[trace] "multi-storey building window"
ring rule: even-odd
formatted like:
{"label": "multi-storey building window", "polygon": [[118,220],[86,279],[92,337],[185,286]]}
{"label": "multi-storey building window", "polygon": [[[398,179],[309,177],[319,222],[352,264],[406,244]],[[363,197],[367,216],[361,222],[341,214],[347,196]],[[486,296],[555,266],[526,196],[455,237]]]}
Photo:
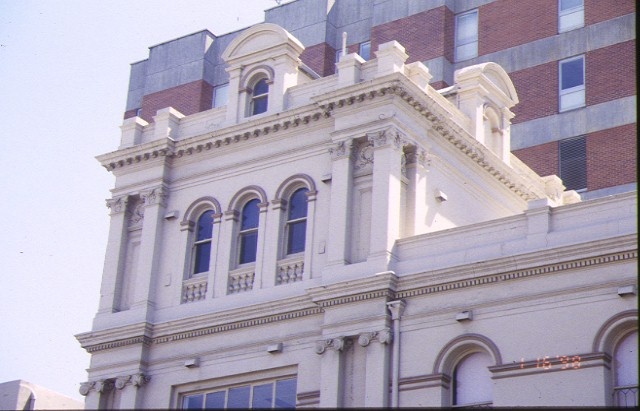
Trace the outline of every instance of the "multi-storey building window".
{"label": "multi-storey building window", "polygon": [[567,190],[585,191],[587,187],[587,169],[586,146],[586,141],[585,137],[579,137],[559,141],[559,174]]}
{"label": "multi-storey building window", "polygon": [[559,0],[559,13],[558,28],[559,32],[563,32],[579,28],[584,26],[584,0]]}
{"label": "multi-storey building window", "polygon": [[254,408],[295,408],[296,402],[296,386],[297,382],[296,378],[288,378],[279,380],[229,387],[207,392],[198,393],[187,395],[182,398],[182,409],[212,409],[243,408],[247,409]]}
{"label": "multi-storey building window", "polygon": [[638,331],[635,330],[621,339],[616,347],[614,355],[614,375],[615,379],[614,384],[614,405],[622,407],[638,407]]}
{"label": "multi-storey building window", "polygon": [[559,108],[560,112],[585,106],[585,64],[584,55],[563,60],[559,62]]}
{"label": "multi-storey building window", "polygon": [[251,115],[261,114],[267,111],[268,98],[268,94],[269,88],[266,78],[262,78],[256,82],[252,89],[251,96],[250,107],[250,111]]}
{"label": "multi-storey building window", "polygon": [[455,61],[461,61],[473,58],[478,56],[478,10],[474,10],[456,16],[455,31]]}
{"label": "multi-storey building window", "polygon": [[203,212],[197,220],[197,224],[195,240],[193,246],[192,259],[193,263],[193,274],[197,274],[209,271],[212,239],[213,231],[213,220],[214,210],[208,210]]}
{"label": "multi-storey building window", "polygon": [[307,218],[307,195],[308,189],[302,188],[295,191],[290,197],[286,227],[287,254],[293,254],[305,251],[305,245]]}
{"label": "multi-storey building window", "polygon": [[491,356],[485,352],[475,352],[463,358],[456,366],[453,375],[452,405],[456,406],[487,405],[492,403],[492,383],[490,371],[487,369],[491,364]]}
{"label": "multi-storey building window", "polygon": [[217,86],[214,88],[213,103],[213,107],[216,108],[221,107],[226,105],[228,100],[228,95],[229,83]]}
{"label": "multi-storey building window", "polygon": [[239,252],[239,264],[243,264],[255,262],[257,253],[258,229],[260,211],[259,210],[259,199],[252,199],[245,204],[242,210],[241,216],[240,227]]}
{"label": "multi-storey building window", "polygon": [[371,45],[370,41],[368,41],[360,44],[359,48],[359,52],[358,54],[365,60],[369,60],[370,58]]}

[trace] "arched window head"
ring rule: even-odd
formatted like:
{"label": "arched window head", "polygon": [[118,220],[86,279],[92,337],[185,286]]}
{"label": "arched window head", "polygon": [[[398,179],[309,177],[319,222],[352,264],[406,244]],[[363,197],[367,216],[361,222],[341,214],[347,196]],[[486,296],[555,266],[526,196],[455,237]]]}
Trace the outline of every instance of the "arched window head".
{"label": "arched window head", "polygon": [[475,352],[466,356],[455,366],[453,374],[453,392],[452,405],[456,406],[460,405],[487,404],[492,402],[492,384],[491,375],[488,368],[492,363],[492,358],[487,352]]}
{"label": "arched window head", "polygon": [[269,86],[266,78],[262,78],[256,82],[252,89],[251,95],[250,108],[250,114],[254,115],[263,113],[267,111],[268,103],[268,98]]}
{"label": "arched window head", "polygon": [[214,210],[207,210],[202,213],[197,220],[197,224],[195,238],[192,255],[193,267],[193,274],[197,274],[209,271],[213,229],[213,222]]}
{"label": "arched window head", "polygon": [[252,199],[245,204],[241,212],[239,248],[239,264],[243,264],[255,262],[257,253],[258,229],[260,209],[259,208],[259,199]]}
{"label": "arched window head", "polygon": [[307,218],[307,188],[300,188],[291,195],[288,206],[288,216],[286,226],[286,250],[287,255],[302,252],[305,250],[305,245]]}

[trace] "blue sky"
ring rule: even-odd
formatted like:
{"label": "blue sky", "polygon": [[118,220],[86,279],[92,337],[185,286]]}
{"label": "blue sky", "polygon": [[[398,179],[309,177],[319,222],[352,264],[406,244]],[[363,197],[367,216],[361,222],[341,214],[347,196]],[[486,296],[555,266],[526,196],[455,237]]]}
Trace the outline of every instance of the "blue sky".
{"label": "blue sky", "polygon": [[0,174],[0,231],[2,235],[0,279],[0,382],[22,379],[79,399],[79,383],[87,380],[86,369],[89,365],[89,356],[81,347],[73,335],[89,331],[97,309],[109,220],[105,201],[115,180],[95,159],[97,155],[117,150],[131,63],[147,58],[149,46],[204,29],[220,35],[263,21],[264,11],[277,5],[275,0],[226,1],[222,0],[57,0],[0,0],[0,163],[2,167]]}

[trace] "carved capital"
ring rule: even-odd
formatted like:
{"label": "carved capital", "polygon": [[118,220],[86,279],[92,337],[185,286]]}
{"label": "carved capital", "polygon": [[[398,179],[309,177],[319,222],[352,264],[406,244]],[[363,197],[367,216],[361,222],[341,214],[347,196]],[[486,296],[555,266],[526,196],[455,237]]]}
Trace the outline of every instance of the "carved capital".
{"label": "carved capital", "polygon": [[367,137],[369,141],[373,143],[374,148],[377,148],[386,146],[390,146],[397,150],[401,150],[408,143],[398,130],[390,126],[389,128],[375,132],[367,133]]}
{"label": "carved capital", "polygon": [[144,202],[145,206],[157,205],[166,206],[166,201],[168,197],[168,193],[164,187],[157,187],[152,189],[141,194],[141,196]]}
{"label": "carved capital", "polygon": [[140,387],[146,384],[150,381],[151,377],[143,373],[139,373],[131,376],[131,383],[136,387]]}
{"label": "carved capital", "polygon": [[79,390],[79,393],[83,396],[87,396],[90,391],[94,388],[95,384],[95,382],[89,381],[90,382],[85,382],[81,383]]}
{"label": "carved capital", "polygon": [[365,347],[369,345],[372,341],[377,340],[381,344],[389,344],[392,340],[392,333],[389,328],[385,328],[379,331],[361,333],[358,338],[358,342],[361,346]]}
{"label": "carved capital", "polygon": [[377,333],[375,332],[364,332],[366,333],[361,333],[358,338],[358,344],[363,347],[365,347],[369,345],[372,340],[376,337]]}
{"label": "carved capital", "polygon": [[315,348],[315,352],[320,355],[324,353],[327,349],[331,349],[337,351],[342,351],[345,346],[345,339],[342,337],[337,337],[339,338],[328,339],[317,341]]}
{"label": "carved capital", "polygon": [[107,206],[111,211],[111,215],[125,212],[128,200],[128,196],[121,196],[114,198],[105,200]]}
{"label": "carved capital", "polygon": [[335,146],[329,148],[329,152],[331,156],[332,160],[336,160],[350,157],[352,153],[353,140],[349,140],[345,141],[338,142]]}
{"label": "carved capital", "polygon": [[131,380],[131,376],[129,375],[125,376],[121,376],[116,378],[115,383],[115,388],[119,390],[122,390],[127,384]]}
{"label": "carved capital", "polygon": [[108,392],[112,390],[114,386],[113,382],[110,380],[99,380],[94,383],[94,387],[96,391],[100,393],[104,393]]}

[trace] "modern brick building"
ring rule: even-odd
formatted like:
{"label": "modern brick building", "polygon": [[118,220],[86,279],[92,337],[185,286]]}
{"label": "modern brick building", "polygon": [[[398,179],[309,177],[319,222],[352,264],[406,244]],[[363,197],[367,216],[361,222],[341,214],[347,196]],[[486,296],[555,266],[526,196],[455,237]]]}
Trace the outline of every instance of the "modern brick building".
{"label": "modern brick building", "polygon": [[[299,0],[266,11],[266,22],[219,37],[204,30],[151,48],[149,58],[133,65],[126,113],[119,148],[97,159],[117,179],[108,202],[111,220],[98,309],[91,330],[76,337],[92,357],[87,380],[80,385],[86,408],[246,408],[520,406],[615,406],[638,405],[637,193],[635,189],[635,82],[634,36],[635,12],[630,2],[564,2],[479,1],[475,2]],[[612,55],[629,68],[605,68]]]}
{"label": "modern brick building", "polygon": [[[495,62],[506,70],[518,91],[520,103],[514,110],[511,147],[513,153],[540,175],[558,174],[568,187],[579,191],[585,199],[627,191],[635,187],[637,178],[636,155],[636,67],[635,2],[630,0],[535,0],[524,2],[515,0],[430,1],[389,0],[297,0],[265,11],[265,22],[278,24],[298,38],[306,47],[300,58],[312,71],[322,77],[334,75],[336,57],[341,51],[345,32],[348,53],[357,52],[366,60],[373,57],[378,45],[395,39],[406,48],[409,62],[421,61],[432,73],[431,86],[440,89],[452,86],[454,70],[484,62]],[[151,47],[148,59],[133,64],[125,118],[138,115],[151,122],[157,110],[169,105],[188,115],[213,108],[216,88],[219,93],[219,104],[224,104],[224,87],[230,81],[220,54],[230,43],[241,31],[218,35],[203,31]]]}

